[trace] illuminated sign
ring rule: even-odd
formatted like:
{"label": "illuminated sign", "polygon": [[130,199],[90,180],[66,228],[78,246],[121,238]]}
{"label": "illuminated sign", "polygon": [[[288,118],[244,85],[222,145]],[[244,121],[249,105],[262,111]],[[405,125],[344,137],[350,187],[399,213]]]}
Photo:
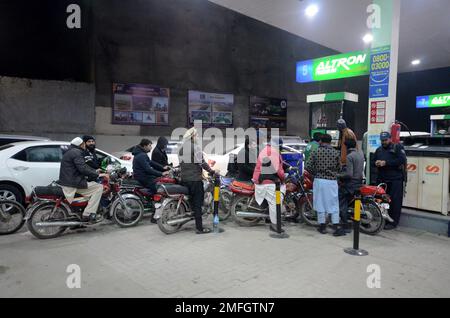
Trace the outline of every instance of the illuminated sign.
{"label": "illuminated sign", "polygon": [[445,107],[449,107],[450,105],[450,93],[446,94],[444,94],[425,96],[418,96],[416,99],[416,108],[432,108]]}
{"label": "illuminated sign", "polygon": [[349,53],[298,62],[296,69],[296,80],[300,83],[304,83],[352,77],[368,75],[370,71],[370,53],[363,51],[358,51]]}

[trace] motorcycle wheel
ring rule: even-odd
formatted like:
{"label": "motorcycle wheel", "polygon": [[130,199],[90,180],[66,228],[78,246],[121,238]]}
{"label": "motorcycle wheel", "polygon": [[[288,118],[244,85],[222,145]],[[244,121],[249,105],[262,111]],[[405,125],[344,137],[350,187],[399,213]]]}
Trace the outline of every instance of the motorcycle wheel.
{"label": "motorcycle wheel", "polygon": [[114,201],[111,207],[114,221],[121,227],[124,228],[136,226],[142,218],[144,213],[144,208],[142,203],[139,199],[135,198],[128,197],[123,199],[124,203],[128,208],[128,212],[123,205],[120,199],[118,198]]}
{"label": "motorcycle wheel", "polygon": [[301,216],[301,217],[305,223],[311,226],[319,226],[318,220],[317,218],[317,214],[313,207],[313,198],[312,194],[307,194],[308,198],[302,198],[299,203],[299,208]]}
{"label": "motorcycle wheel", "polygon": [[186,217],[186,213],[185,208],[183,204],[180,205],[178,212],[177,213],[178,200],[172,199],[165,204],[160,217],[157,222],[159,228],[163,233],[167,234],[171,234],[176,233],[180,229],[183,224],[181,223],[173,225],[166,224],[168,221],[173,220],[179,218]]}
{"label": "motorcycle wheel", "polygon": [[220,221],[224,221],[228,219],[230,217],[231,213],[231,205],[233,198],[233,194],[228,191],[225,190],[220,192],[219,207],[218,213],[219,219]]}
{"label": "motorcycle wheel", "polygon": [[[238,211],[247,211],[252,212],[251,207],[249,207],[250,200],[253,198],[249,196],[235,196],[231,205],[230,211],[233,216],[234,221],[239,225],[242,226],[251,227],[249,226],[254,226],[260,222],[262,218],[241,217],[237,216],[236,213]],[[253,203],[257,204],[256,202]]]}
{"label": "motorcycle wheel", "polygon": [[25,221],[25,210],[23,206],[19,202],[10,200],[2,200],[0,203],[0,235],[5,235],[14,233],[18,231],[23,225]]}
{"label": "motorcycle wheel", "polygon": [[375,235],[382,231],[385,225],[385,221],[383,217],[380,209],[376,203],[372,201],[367,201],[362,203],[361,213],[360,232],[370,235]]}
{"label": "motorcycle wheel", "polygon": [[63,221],[68,218],[69,214],[64,206],[60,206],[56,211],[52,213],[55,206],[55,202],[45,202],[35,207],[32,212],[27,221],[27,226],[30,232],[36,237],[40,239],[49,239],[57,237],[61,235],[67,228],[66,226],[42,227],[36,226],[36,223],[43,222],[59,221]]}

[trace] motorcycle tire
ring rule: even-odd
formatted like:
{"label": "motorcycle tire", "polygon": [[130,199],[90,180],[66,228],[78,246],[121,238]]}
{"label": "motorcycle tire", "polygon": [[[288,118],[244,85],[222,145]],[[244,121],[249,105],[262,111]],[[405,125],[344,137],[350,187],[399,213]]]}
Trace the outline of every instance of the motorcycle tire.
{"label": "motorcycle tire", "polygon": [[242,208],[240,206],[241,204],[245,206],[245,210],[242,211],[248,211],[248,202],[253,198],[249,196],[235,196],[235,197],[232,202],[230,210],[231,214],[232,215],[234,220],[239,226],[243,226],[248,227],[257,225],[262,219],[261,218],[241,217],[236,215],[236,212],[241,210]]}
{"label": "motorcycle tire", "polygon": [[128,197],[124,197],[123,199],[130,210],[132,208],[131,215],[128,215],[128,213],[123,206],[123,205],[118,197],[111,206],[112,216],[114,221],[119,227],[126,228],[135,226],[139,223],[143,216],[144,212],[144,208],[142,203],[140,199]]}
{"label": "motorcycle tire", "polygon": [[305,199],[307,198],[302,198],[299,202],[299,208],[301,217],[304,223],[308,225],[318,227],[319,225],[317,217],[317,213],[314,211],[312,198],[313,200],[312,194],[307,194],[309,200]]}
{"label": "motorcycle tire", "polygon": [[361,217],[360,228],[360,232],[370,235],[375,235],[381,232],[385,225],[385,220],[379,207],[375,202],[371,201],[362,202]]}
{"label": "motorcycle tire", "polygon": [[176,212],[178,201],[174,199],[170,199],[170,201],[165,204],[160,216],[157,221],[158,226],[161,231],[166,234],[172,234],[178,232],[183,224],[182,223],[176,224],[172,226],[172,225],[167,224],[167,220],[168,221],[174,218],[178,218],[181,216],[185,216],[186,214],[185,208],[182,203],[179,208],[178,213]]}
{"label": "motorcycle tire", "polygon": [[18,231],[22,227],[25,222],[25,209],[19,202],[10,200],[0,200],[0,235],[12,234]]}
{"label": "motorcycle tire", "polygon": [[[56,203],[54,202],[43,202],[34,208],[31,214],[27,220],[27,226],[29,230],[36,238],[41,239],[48,239],[55,238],[61,235],[67,228],[66,226],[44,227],[37,227],[35,224],[39,222],[52,220],[45,219],[43,218],[53,210]],[[59,220],[64,220],[68,218],[69,214],[65,207],[61,205],[54,213],[52,218]]]}

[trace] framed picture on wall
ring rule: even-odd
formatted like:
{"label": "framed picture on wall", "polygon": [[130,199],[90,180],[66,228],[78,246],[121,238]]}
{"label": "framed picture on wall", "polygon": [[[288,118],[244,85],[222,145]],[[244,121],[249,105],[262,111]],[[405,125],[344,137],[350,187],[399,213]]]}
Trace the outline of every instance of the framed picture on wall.
{"label": "framed picture on wall", "polygon": [[130,125],[165,126],[169,125],[169,113],[170,89],[152,85],[144,84],[133,84],[113,83],[113,96],[112,119],[112,124],[123,124]]}
{"label": "framed picture on wall", "polygon": [[287,131],[287,101],[286,99],[251,96],[249,103],[249,115],[250,113],[249,123],[250,127],[259,128],[277,128],[281,131]]}
{"label": "framed picture on wall", "polygon": [[228,127],[232,127],[233,121],[234,95],[230,94],[211,93],[191,90],[188,93],[188,124],[192,125],[195,120],[201,120],[205,126]]}

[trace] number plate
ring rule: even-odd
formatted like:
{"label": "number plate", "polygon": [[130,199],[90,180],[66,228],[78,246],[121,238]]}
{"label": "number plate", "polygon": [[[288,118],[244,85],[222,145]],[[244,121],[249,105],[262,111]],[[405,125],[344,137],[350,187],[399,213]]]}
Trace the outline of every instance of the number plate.
{"label": "number plate", "polygon": [[387,203],[382,203],[381,206],[385,209],[389,209],[390,207],[391,206]]}

